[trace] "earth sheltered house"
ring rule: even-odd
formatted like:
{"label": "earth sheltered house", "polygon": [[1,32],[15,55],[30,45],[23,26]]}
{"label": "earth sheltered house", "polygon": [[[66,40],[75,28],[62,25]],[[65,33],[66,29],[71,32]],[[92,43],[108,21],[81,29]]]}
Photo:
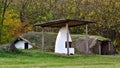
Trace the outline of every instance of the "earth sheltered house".
{"label": "earth sheltered house", "polygon": [[80,19],[57,19],[59,20],[54,20],[50,21],[40,24],[35,24],[35,26],[41,26],[42,28],[42,52],[44,49],[44,28],[47,27],[56,28],[60,28],[58,35],[56,39],[55,48],[55,53],[60,53],[70,55],[70,54],[74,54],[74,48],[71,48],[71,46],[72,40],[69,32],[69,28],[72,27],[86,25],[86,49],[86,53],[89,53],[87,51],[89,51],[88,48],[89,50],[88,45],[88,30],[87,26],[89,26],[87,24],[91,23],[95,23],[93,21],[89,21]]}
{"label": "earth sheltered house", "polygon": [[35,45],[26,39],[21,36],[20,36],[16,38],[9,44],[10,50],[15,51],[17,49],[30,49],[34,47],[35,49]]}
{"label": "earth sheltered house", "polygon": [[[93,54],[106,55],[112,55],[116,54],[116,51],[114,46],[113,45],[111,40],[107,38],[102,37],[98,36],[100,37],[93,36],[89,36],[88,38],[88,42],[89,50],[88,48],[89,52],[88,50],[89,54]],[[86,40],[85,36],[83,36],[79,37],[76,41],[76,48],[79,53],[85,54],[86,52],[86,48],[85,43],[86,45]]]}

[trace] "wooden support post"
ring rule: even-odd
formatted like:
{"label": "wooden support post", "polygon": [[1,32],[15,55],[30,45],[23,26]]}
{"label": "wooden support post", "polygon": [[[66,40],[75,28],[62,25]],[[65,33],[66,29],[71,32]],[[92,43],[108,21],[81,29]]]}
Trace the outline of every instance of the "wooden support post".
{"label": "wooden support post", "polygon": [[111,46],[110,48],[111,42],[109,40],[108,44],[109,48],[109,52],[111,50]]}
{"label": "wooden support post", "polygon": [[90,53],[89,52],[89,48],[88,41],[88,25],[86,25],[86,54]]}
{"label": "wooden support post", "polygon": [[42,52],[44,52],[44,28],[42,26]]}
{"label": "wooden support post", "polygon": [[99,47],[99,55],[101,55],[101,49],[100,40],[98,44],[100,45],[98,45]]}
{"label": "wooden support post", "polygon": [[69,33],[68,28],[68,24],[66,24],[66,28],[67,32],[66,34],[67,38],[67,54],[69,57]]}

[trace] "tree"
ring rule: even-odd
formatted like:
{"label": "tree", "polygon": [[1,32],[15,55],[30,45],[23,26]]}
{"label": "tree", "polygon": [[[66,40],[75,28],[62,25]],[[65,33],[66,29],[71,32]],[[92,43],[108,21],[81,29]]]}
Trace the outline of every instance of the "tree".
{"label": "tree", "polygon": [[11,0],[1,0],[0,3],[1,4],[0,7],[1,16],[0,17],[0,44],[3,42],[1,41],[2,39],[3,28],[4,24],[3,26],[4,22],[4,19],[6,11],[8,7],[11,2]]}

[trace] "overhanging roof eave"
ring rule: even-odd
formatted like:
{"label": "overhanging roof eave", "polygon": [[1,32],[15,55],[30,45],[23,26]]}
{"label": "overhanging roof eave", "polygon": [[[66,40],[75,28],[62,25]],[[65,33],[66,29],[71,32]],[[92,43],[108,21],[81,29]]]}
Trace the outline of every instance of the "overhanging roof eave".
{"label": "overhanging roof eave", "polygon": [[71,27],[84,25],[91,23],[96,23],[93,21],[82,20],[70,19],[57,19],[59,20],[54,20],[46,22],[47,23],[39,24],[35,24],[34,26],[48,27],[62,27],[66,25],[67,22],[70,28]]}

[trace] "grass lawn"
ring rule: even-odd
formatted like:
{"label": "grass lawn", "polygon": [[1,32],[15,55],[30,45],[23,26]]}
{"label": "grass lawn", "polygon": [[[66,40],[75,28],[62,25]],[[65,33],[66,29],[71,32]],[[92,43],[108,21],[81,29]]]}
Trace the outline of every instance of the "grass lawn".
{"label": "grass lawn", "polygon": [[78,55],[70,56],[60,55],[52,53],[47,52],[43,53],[42,53],[38,50],[21,50],[16,52],[18,53],[12,53],[7,50],[0,50],[0,68],[120,68],[120,56],[116,56],[104,55]]}

